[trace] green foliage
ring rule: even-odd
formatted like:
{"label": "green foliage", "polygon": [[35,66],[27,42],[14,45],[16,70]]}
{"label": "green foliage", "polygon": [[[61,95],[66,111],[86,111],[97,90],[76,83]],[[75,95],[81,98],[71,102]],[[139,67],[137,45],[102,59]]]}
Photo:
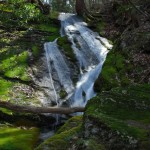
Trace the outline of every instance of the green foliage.
{"label": "green foliage", "polygon": [[40,11],[40,10],[36,8],[36,5],[29,3],[27,3],[23,0],[10,0],[4,5],[0,5],[0,8],[2,12],[0,16],[0,18],[4,23],[5,21],[5,24],[9,23],[21,26],[23,26],[32,21],[39,21],[41,16]]}
{"label": "green foliage", "polygon": [[37,25],[38,24],[33,25],[32,27],[35,29],[39,30],[43,32],[50,32],[48,36],[43,38],[46,40],[44,41],[50,42],[48,41],[53,41],[60,36],[59,33],[59,25],[53,22],[54,21],[49,21],[49,23],[41,23]]}
{"label": "green foliage", "polygon": [[[59,21],[58,23],[50,19],[50,16],[47,16],[40,14],[39,10],[34,4],[27,3],[23,0],[12,0],[0,5],[0,26],[4,27],[0,31],[1,36],[0,41],[0,98],[3,100],[10,100],[10,102],[15,103],[16,101],[20,104],[26,103],[28,105],[29,103],[40,104],[40,103],[35,94],[35,92],[27,93],[27,91],[31,89],[28,85],[30,80],[31,80],[30,75],[29,64],[31,61],[33,55],[34,60],[38,58],[42,52],[43,48],[41,45],[44,43],[51,34],[59,37]],[[1,111],[6,112],[4,109]],[[50,31],[52,33],[46,33]],[[38,30],[40,32],[35,32]],[[24,91],[23,89],[27,89]]]}
{"label": "green foliage", "polygon": [[109,78],[115,78],[116,74],[116,69],[115,68],[110,66],[111,67],[108,66],[107,65],[102,73],[103,78],[108,81],[111,79]]}
{"label": "green foliage", "polygon": [[8,0],[8,3],[12,4],[10,3],[15,4],[23,3],[25,1],[23,0]]}
{"label": "green foliage", "polygon": [[[33,56],[34,60],[38,58],[42,52],[43,48],[43,44],[47,39],[50,35],[55,35],[55,37],[59,37],[59,22],[53,19],[50,19],[50,16],[46,16],[41,14],[39,8],[34,4],[27,3],[25,0],[10,0],[5,3],[0,4],[0,26],[4,27],[0,31],[0,36],[1,34],[0,43],[0,96],[1,100],[8,100],[13,103],[23,104],[26,103],[27,105],[32,102],[32,103],[40,105],[40,102],[35,94],[35,91],[30,90],[32,89],[28,85],[31,80],[30,75],[29,62],[30,64]],[[4,112],[8,111],[4,109],[0,109]],[[31,91],[33,92],[29,93],[26,91]]]}
{"label": "green foliage", "polygon": [[21,22],[19,23],[26,23],[30,21],[38,20],[40,15],[40,12],[37,8],[36,10],[36,6],[29,3],[27,4],[21,5],[21,6],[18,11],[15,11],[15,8],[14,9],[16,17],[20,19]]}
{"label": "green foliage", "polygon": [[35,143],[36,141],[37,143],[38,131],[36,128],[34,128],[26,130],[18,128],[13,127],[1,126],[0,129],[0,149],[3,150],[32,150]]}

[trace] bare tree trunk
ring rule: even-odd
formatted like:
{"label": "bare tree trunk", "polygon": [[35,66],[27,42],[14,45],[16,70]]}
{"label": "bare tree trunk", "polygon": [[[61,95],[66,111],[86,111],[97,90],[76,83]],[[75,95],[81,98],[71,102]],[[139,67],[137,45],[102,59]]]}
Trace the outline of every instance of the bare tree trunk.
{"label": "bare tree trunk", "polygon": [[76,7],[75,5],[76,9],[76,12],[77,14],[82,16],[85,10],[85,4],[84,0],[76,0]]}
{"label": "bare tree trunk", "polygon": [[64,114],[69,114],[77,112],[84,112],[84,107],[77,107],[67,108],[59,107],[61,108],[47,107],[43,107],[27,106],[22,106],[14,104],[13,104],[9,102],[0,101],[0,107],[8,109],[16,112],[23,113],[32,113],[36,114],[47,113]]}

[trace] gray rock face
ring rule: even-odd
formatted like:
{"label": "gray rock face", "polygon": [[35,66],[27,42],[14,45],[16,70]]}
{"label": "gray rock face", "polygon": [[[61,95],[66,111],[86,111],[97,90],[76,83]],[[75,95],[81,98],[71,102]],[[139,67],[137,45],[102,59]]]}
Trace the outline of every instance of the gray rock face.
{"label": "gray rock face", "polygon": [[[54,65],[54,63],[53,61],[47,62],[46,53],[43,53],[42,55],[36,63],[32,67],[32,78],[37,87],[37,93],[39,100],[40,101],[42,105],[47,106],[55,106],[59,104],[60,106],[63,102],[59,94],[61,90],[65,89],[60,81],[60,77],[59,79],[58,73]],[[69,67],[70,69],[71,67],[70,73],[71,71],[71,78],[78,78],[77,72],[79,72],[75,69],[77,69],[76,64],[74,64],[68,61],[66,57],[65,59],[65,56],[63,56]],[[66,97],[64,100],[65,102],[66,103]],[[67,98],[68,100],[69,98],[69,97]],[[50,67],[50,71],[49,68],[49,67]],[[51,66],[47,66],[49,65]],[[58,103],[57,101],[58,99]],[[43,50],[44,52],[44,49]],[[67,102],[68,103],[69,101]]]}
{"label": "gray rock face", "polygon": [[150,87],[147,83],[147,85],[137,85],[121,88],[114,88],[109,91],[103,91],[102,93],[90,100],[86,106],[83,123],[84,127],[84,138],[89,140],[94,138],[96,141],[100,141],[104,146],[105,144],[106,149],[129,150],[147,150],[149,146],[149,128],[150,130],[149,121],[149,115],[150,111],[149,110],[150,102],[149,95],[150,97],[149,91]]}
{"label": "gray rock face", "polygon": [[89,139],[93,138],[95,139],[106,146],[106,149],[112,149],[117,150],[115,149],[126,150],[137,150],[137,140],[134,139],[130,137],[126,137],[122,135],[118,131],[112,130],[102,122],[99,122],[93,118],[85,118],[84,129],[84,137],[85,139]]}

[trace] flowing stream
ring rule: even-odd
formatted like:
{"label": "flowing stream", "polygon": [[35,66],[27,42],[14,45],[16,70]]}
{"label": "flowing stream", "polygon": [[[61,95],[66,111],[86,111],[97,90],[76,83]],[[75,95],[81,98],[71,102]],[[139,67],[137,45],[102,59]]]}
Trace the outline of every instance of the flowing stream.
{"label": "flowing stream", "polygon": [[70,103],[70,107],[79,106],[85,106],[88,100],[95,96],[96,94],[94,91],[94,84],[100,73],[108,52],[108,50],[112,48],[112,45],[104,38],[99,36],[99,35],[88,28],[86,23],[82,21],[83,20],[73,14],[66,13],[62,13],[59,15],[59,19],[61,22],[61,31],[60,29],[61,36],[67,36],[68,40],[72,43],[72,50],[78,61],[78,66],[80,71],[78,80],[76,84],[73,83],[71,76],[71,69],[70,69],[67,61],[64,57],[64,55],[57,44],[57,39],[53,42],[49,42],[44,45],[45,50],[46,54],[48,68],[50,80],[51,82],[49,87],[53,87],[53,95],[55,95],[55,99],[58,107],[60,106],[60,98],[58,93],[56,89],[55,90],[55,85],[53,81],[52,69],[51,68],[53,67],[57,73],[58,78],[60,84],[68,95],[67,98],[69,99]]}
{"label": "flowing stream", "polygon": [[[66,106],[73,107],[81,106],[83,107],[86,105],[87,101],[97,95],[94,91],[94,84],[100,73],[108,52],[112,47],[109,43],[105,38],[99,36],[99,35],[88,28],[86,23],[82,21],[82,19],[73,14],[66,13],[62,13],[59,15],[59,19],[61,22],[61,28],[60,33],[62,37],[66,35],[71,44],[73,52],[77,60],[76,64],[78,72],[76,76],[78,79],[76,83],[74,83],[73,78],[73,73],[76,72],[71,66],[68,58],[64,55],[64,51],[57,45],[57,39],[52,42],[48,42],[44,44],[47,66],[48,75],[48,79],[44,80],[43,86],[48,87],[48,98],[42,103],[48,106],[51,102],[55,102],[54,107],[61,107],[64,101],[68,105]],[[55,117],[56,121],[54,125],[54,129],[49,132],[43,132],[40,137],[40,138],[44,140],[53,135],[56,126],[60,124],[60,116],[56,114],[52,116]],[[65,92],[66,94],[65,98],[60,96],[61,91]]]}

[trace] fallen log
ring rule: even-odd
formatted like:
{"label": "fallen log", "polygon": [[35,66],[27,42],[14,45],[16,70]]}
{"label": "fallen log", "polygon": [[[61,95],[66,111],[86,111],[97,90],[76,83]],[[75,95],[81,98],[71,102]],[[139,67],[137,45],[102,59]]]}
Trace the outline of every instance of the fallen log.
{"label": "fallen log", "polygon": [[84,107],[74,107],[70,108],[58,107],[60,108],[56,107],[42,107],[28,106],[24,106],[13,104],[9,102],[5,102],[0,100],[0,107],[8,109],[16,112],[23,113],[32,113],[36,114],[47,113],[64,114],[69,114],[77,112],[84,112]]}

